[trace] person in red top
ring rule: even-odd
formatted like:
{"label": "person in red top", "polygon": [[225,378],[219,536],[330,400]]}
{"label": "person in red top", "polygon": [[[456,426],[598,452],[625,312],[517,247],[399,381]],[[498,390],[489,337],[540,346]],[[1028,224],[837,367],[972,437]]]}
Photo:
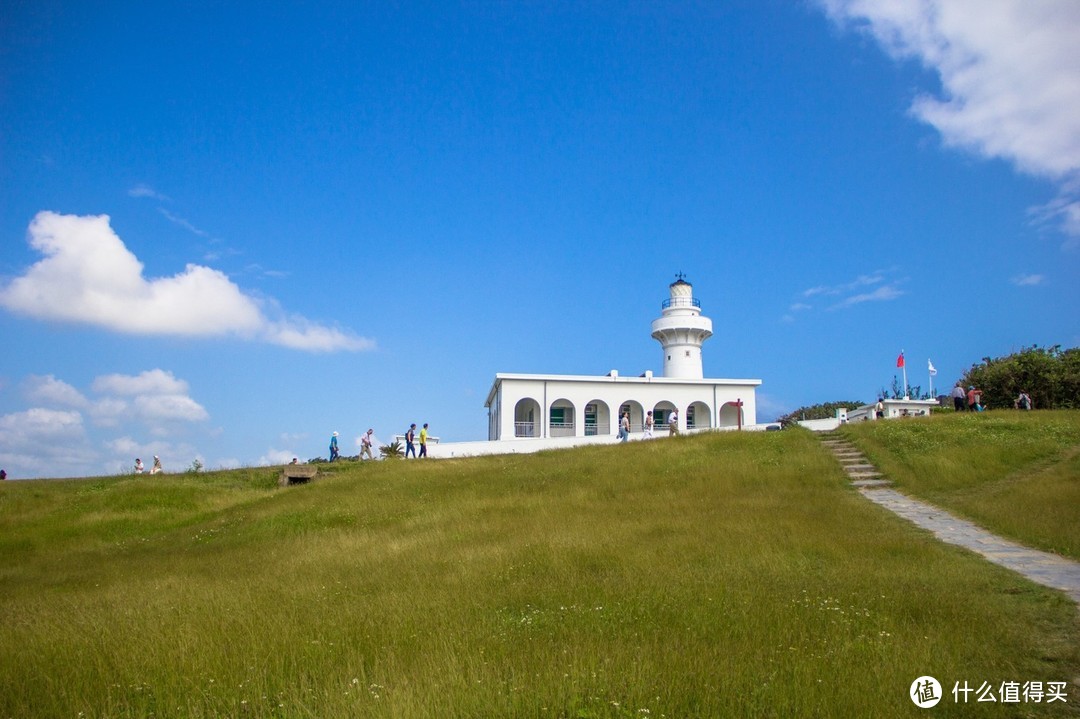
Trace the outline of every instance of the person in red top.
{"label": "person in red top", "polygon": [[972,412],[981,411],[981,392],[973,386],[969,386],[967,394],[968,411]]}

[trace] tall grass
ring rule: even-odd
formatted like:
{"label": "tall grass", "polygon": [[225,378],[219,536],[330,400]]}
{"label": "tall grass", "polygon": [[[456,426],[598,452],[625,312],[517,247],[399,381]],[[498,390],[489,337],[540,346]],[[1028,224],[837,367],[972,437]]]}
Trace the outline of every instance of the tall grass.
{"label": "tall grass", "polygon": [[[145,479],[9,483],[0,494],[0,717],[545,717],[906,716],[918,711],[906,695],[914,678],[931,673],[950,689],[954,681],[1069,681],[1080,673],[1080,633],[1075,604],[971,555],[940,543],[856,495],[830,456],[805,432],[712,435],[521,456],[337,465],[313,484],[277,489],[271,470]],[[955,704],[950,696],[932,711],[939,715],[1009,715],[998,705]],[[1040,716],[1069,716],[1080,701],[1074,690],[1069,703],[1029,705]]]}
{"label": "tall grass", "polygon": [[977,414],[951,414],[909,420],[859,423],[845,427],[844,432],[903,490],[967,517],[992,530],[1022,543],[1080,560],[1080,412],[1070,410],[1026,412],[1004,410]]}

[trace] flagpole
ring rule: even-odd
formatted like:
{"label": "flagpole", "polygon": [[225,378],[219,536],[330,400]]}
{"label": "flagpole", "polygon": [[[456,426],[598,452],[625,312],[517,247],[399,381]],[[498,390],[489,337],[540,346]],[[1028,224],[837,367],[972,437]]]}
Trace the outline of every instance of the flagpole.
{"label": "flagpole", "polygon": [[902,349],[901,356],[903,359],[902,365],[904,384],[904,399],[906,400],[910,399],[907,377],[906,376],[906,359],[904,351]]}
{"label": "flagpole", "polygon": [[930,372],[929,370],[932,365],[931,361],[928,358],[928,368],[930,393],[931,398],[935,398],[933,387],[933,372]]}

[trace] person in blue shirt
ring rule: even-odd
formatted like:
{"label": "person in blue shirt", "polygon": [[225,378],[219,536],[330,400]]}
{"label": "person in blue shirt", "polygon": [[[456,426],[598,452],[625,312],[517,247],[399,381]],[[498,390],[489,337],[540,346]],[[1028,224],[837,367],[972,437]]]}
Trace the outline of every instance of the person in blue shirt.
{"label": "person in blue shirt", "polygon": [[332,434],[329,447],[330,455],[330,460],[331,462],[335,460],[339,457],[338,442],[338,432],[334,431]]}

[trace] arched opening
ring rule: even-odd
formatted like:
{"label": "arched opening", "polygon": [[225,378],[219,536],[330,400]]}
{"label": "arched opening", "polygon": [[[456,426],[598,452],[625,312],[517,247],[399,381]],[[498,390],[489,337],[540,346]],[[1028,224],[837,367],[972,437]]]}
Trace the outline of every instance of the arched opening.
{"label": "arched opening", "polygon": [[515,405],[514,416],[514,437],[540,437],[540,404],[533,398],[523,398]]}
{"label": "arched opening", "polygon": [[[662,432],[669,432],[669,422],[670,414],[677,409],[676,405],[669,401],[664,400],[659,402],[653,407],[653,411],[655,426],[655,431]],[[680,426],[683,422],[683,418],[680,418]]]}
{"label": "arched opening", "polygon": [[549,437],[566,437],[575,435],[575,409],[573,403],[566,399],[559,399],[553,402],[549,410]]}
{"label": "arched opening", "polygon": [[[644,415],[645,411],[643,407],[639,402],[632,400],[627,400],[621,404],[619,409],[617,425],[625,412],[629,412],[630,426],[630,433],[640,433],[644,427]],[[616,425],[614,433],[618,434],[618,427]]]}
{"label": "arched opening", "polygon": [[707,429],[711,427],[711,410],[704,402],[694,402],[686,409],[686,425],[688,430],[697,429]]}
{"label": "arched opening", "polygon": [[584,412],[584,430],[585,436],[601,436],[611,434],[611,420],[610,409],[606,403],[600,400],[594,399],[586,404]]}

